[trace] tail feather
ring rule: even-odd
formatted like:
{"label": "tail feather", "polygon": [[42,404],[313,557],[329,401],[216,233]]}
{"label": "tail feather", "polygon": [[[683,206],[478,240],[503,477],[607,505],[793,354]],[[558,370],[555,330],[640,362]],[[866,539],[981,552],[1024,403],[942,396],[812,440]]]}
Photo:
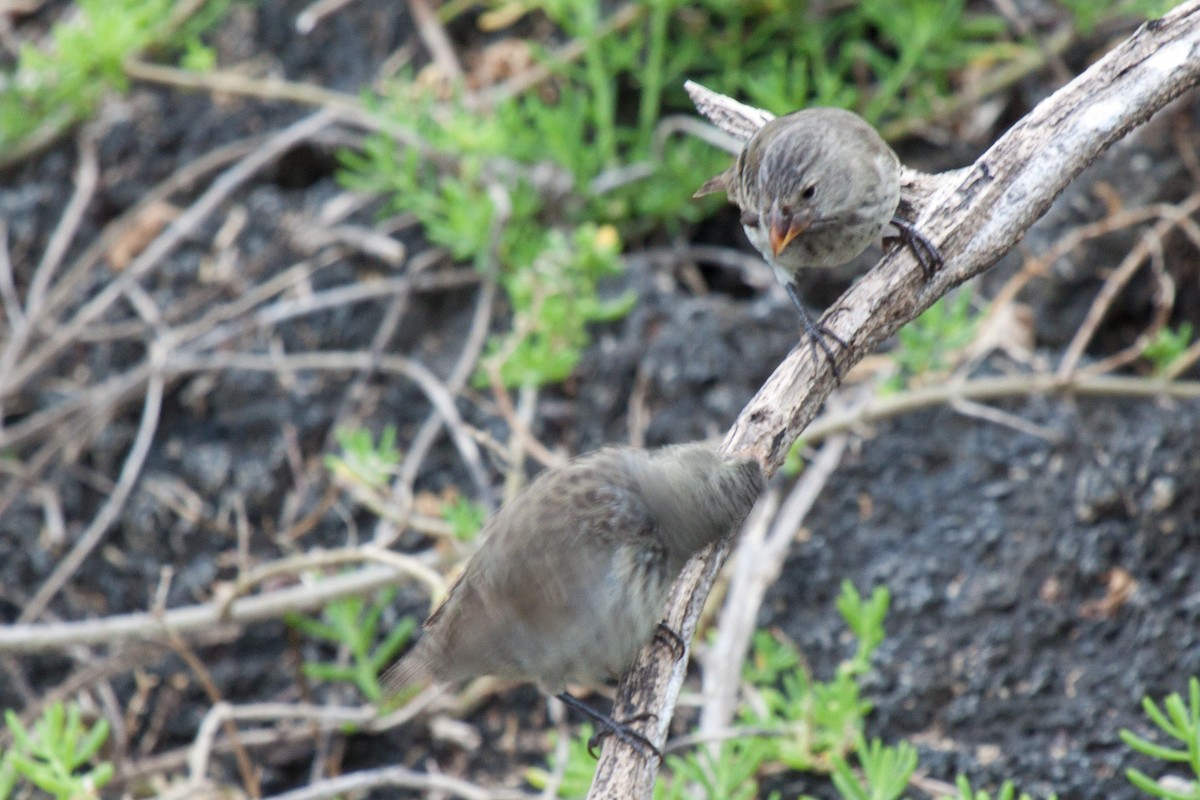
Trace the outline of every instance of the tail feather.
{"label": "tail feather", "polygon": [[381,679],[384,695],[388,697],[395,696],[412,687],[427,684],[433,679],[432,659],[426,649],[419,644],[412,651],[385,672]]}

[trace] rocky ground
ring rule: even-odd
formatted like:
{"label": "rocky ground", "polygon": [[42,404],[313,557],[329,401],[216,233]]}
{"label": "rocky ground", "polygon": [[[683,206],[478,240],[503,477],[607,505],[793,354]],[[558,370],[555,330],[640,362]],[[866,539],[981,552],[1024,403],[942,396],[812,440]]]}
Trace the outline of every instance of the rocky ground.
{"label": "rocky ground", "polygon": [[[152,232],[132,238],[135,257],[166,220],[193,209],[214,180],[312,111],[287,103],[142,84],[109,103],[81,139],[65,140],[0,175],[0,221],[16,284],[24,292],[92,158],[98,172],[46,301],[49,312],[15,369],[59,335],[64,341],[18,382],[5,363],[3,448],[13,462],[0,471],[0,620],[14,626],[36,601],[41,622],[81,620],[209,603],[252,565],[369,540],[376,518],[333,489],[321,456],[336,449],[333,431],[344,424],[393,425],[407,454],[430,413],[428,393],[412,379],[384,369],[304,369],[281,355],[384,352],[404,355],[450,383],[486,294],[477,275],[427,248],[417,228],[401,217],[381,224],[408,252],[392,261],[347,231],[379,230],[377,202],[348,198],[335,181],[337,147],[356,141],[352,131],[330,124],[281,144],[147,269],[119,260],[104,232],[178,171],[226,145],[244,145],[131,215]],[[819,677],[848,653],[833,601],[842,580],[891,589],[887,635],[867,684],[871,735],[917,743],[924,775],[948,781],[963,772],[983,787],[1011,778],[1027,791],[1067,798],[1135,798],[1124,768],[1158,769],[1118,742],[1121,727],[1147,733],[1140,699],[1184,690],[1200,658],[1200,400],[1126,395],[1036,396],[1018,392],[987,406],[938,404],[862,426],[809,516],[758,619],[796,642]],[[627,318],[596,328],[595,340],[571,380],[537,395],[530,428],[539,441],[568,454],[640,436],[648,446],[720,434],[796,342],[795,313],[766,276],[687,258],[663,261],[631,253],[629,270],[604,291],[636,290],[639,302]],[[191,638],[209,687],[179,645],[64,646],[5,659],[0,706],[35,714],[46,699],[69,694],[115,722],[111,757],[120,766],[116,791],[153,793],[186,773],[183,757],[214,701],[355,703],[353,694],[299,679],[296,663],[333,650],[302,641],[277,618],[240,626],[215,626]],[[382,733],[321,737],[301,726],[248,747],[267,795],[306,784],[316,763],[325,775],[397,763],[454,774],[485,786],[520,786],[521,766],[545,764],[544,706],[526,686],[483,698],[465,717],[477,734],[415,721]],[[1190,93],[1095,164],[975,291],[992,297],[1030,260],[1086,225],[1149,204],[1181,205],[1195,187],[1200,98]],[[265,2],[254,10],[239,6],[220,30],[219,49],[228,61],[260,59],[289,78],[356,93],[413,33],[403,7],[365,2],[348,6],[302,37],[291,27],[301,3]],[[972,375],[1020,375],[1055,368],[1107,277],[1160,215],[1075,246],[1024,291],[1007,338],[967,368]],[[1174,286],[1170,324],[1200,320],[1200,255],[1177,229],[1162,239],[1158,270],[1142,269],[1118,295],[1082,361],[1090,365],[1128,346],[1150,322],[1164,274]],[[931,171],[963,165],[1053,86],[1044,74],[1015,87],[988,136],[951,148],[909,144],[902,157]],[[440,434],[412,466],[419,496],[480,495],[479,479],[457,444]],[[507,443],[512,422],[489,392],[469,385],[453,391],[463,422]],[[96,518],[110,507],[115,514],[96,545],[44,604],[38,593]],[[692,232],[692,240],[748,250],[731,211]],[[764,782],[784,795],[835,796],[817,777],[783,774]],[[123,276],[141,286],[72,328],[81,308]],[[828,303],[854,277],[849,272],[812,279],[804,289],[815,304]],[[425,611],[426,593],[410,585],[385,618]],[[235,759],[219,747],[206,777],[239,783]],[[499,493],[503,468],[485,447],[482,463],[488,492]],[[394,545],[399,552],[423,550],[430,539],[410,529]],[[1090,40],[1065,56],[1079,70],[1102,42]],[[494,331],[506,324],[502,300],[483,308]],[[877,362],[846,381],[850,393],[882,368]],[[290,574],[261,578],[261,591],[293,584]],[[434,562],[452,562],[460,552],[443,543]],[[169,354],[156,371],[145,371],[158,347]],[[1139,361],[1120,373],[1147,374]]]}

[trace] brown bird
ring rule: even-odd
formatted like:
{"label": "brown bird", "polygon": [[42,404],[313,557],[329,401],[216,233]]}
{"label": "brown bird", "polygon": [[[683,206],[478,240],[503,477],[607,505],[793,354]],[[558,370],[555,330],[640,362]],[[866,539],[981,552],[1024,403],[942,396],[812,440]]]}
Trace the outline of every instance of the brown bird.
{"label": "brown bird", "polygon": [[[425,621],[423,637],[383,678],[390,693],[430,680],[447,683],[483,675],[532,682],[598,722],[603,729],[643,752],[658,753],[646,739],[565,693],[567,683],[597,684],[622,674],[657,629],[671,582],[694,553],[727,533],[746,516],[763,487],[763,473],[755,460],[726,460],[705,444],[686,444],[651,451],[629,448],[607,448],[544,472],[485,524],[482,543],[440,607]],[[683,650],[673,631],[667,635]]]}
{"label": "brown bird", "polygon": [[749,140],[731,167],[708,181],[694,194],[695,198],[722,190],[741,210],[741,222],[750,241],[770,265],[799,312],[811,345],[820,347],[836,376],[841,377],[827,338],[845,347],[845,341],[811,318],[800,299],[795,277],[802,268],[832,268],[849,262],[880,237],[889,222],[899,231],[899,238],[911,247],[928,278],[942,262],[939,251],[913,225],[897,213],[900,202],[900,163],[898,157],[872,126],[853,113],[839,108],[811,108],[770,120]]}

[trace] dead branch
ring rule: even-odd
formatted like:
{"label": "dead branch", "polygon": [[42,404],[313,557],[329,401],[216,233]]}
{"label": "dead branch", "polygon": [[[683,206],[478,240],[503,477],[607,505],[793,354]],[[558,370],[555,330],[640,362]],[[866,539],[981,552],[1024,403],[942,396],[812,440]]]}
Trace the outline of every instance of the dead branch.
{"label": "dead branch", "polygon": [[[887,255],[828,311],[822,322],[848,344],[843,370],[852,365],[958,284],[987,270],[1009,251],[1073,179],[1111,145],[1200,80],[1200,0],[1190,0],[1158,20],[1147,23],[1101,60],[1039,105],[967,169],[919,180],[906,189],[920,228],[939,246],[947,265],[927,283],[911,254],[897,250]],[[824,362],[812,360],[809,347],[797,346],[745,408],[725,438],[724,450],[753,453],[771,475],[833,388],[833,377]],[[622,681],[614,707],[654,715],[646,735],[658,746],[664,742],[689,659],[676,659],[664,648],[647,647]],[[689,642],[711,586],[731,547],[727,539],[695,557],[674,586],[666,615],[667,624]],[[589,798],[650,798],[659,764],[611,741],[606,742]],[[732,101],[714,100],[710,93],[697,104],[726,112],[714,122],[735,135],[743,133],[753,116],[738,112]]]}

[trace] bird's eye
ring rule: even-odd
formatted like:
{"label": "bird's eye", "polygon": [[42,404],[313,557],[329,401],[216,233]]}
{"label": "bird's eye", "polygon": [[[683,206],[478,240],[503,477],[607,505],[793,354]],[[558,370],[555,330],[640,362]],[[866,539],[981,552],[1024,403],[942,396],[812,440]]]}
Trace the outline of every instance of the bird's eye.
{"label": "bird's eye", "polygon": [[754,227],[758,226],[760,218],[758,214],[751,210],[745,210],[741,212],[740,219],[742,226]]}
{"label": "bird's eye", "polygon": [[815,185],[809,185],[801,192],[801,197],[806,200],[812,199],[815,195]]}

